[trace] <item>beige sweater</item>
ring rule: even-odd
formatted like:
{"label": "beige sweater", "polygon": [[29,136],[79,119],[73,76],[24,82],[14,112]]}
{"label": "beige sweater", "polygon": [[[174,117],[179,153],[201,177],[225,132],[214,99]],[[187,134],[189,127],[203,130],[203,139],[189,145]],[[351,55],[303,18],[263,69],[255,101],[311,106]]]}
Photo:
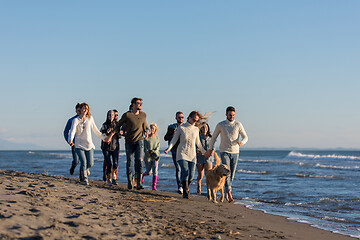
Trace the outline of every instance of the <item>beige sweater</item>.
{"label": "beige sweater", "polygon": [[239,153],[239,146],[236,142],[240,141],[240,135],[242,139],[241,141],[243,145],[248,141],[248,138],[244,128],[243,127],[241,123],[235,120],[231,122],[229,120],[225,120],[219,123],[218,123],[215,129],[211,140],[208,148],[214,150],[214,145],[217,138],[220,133],[221,140],[219,149],[220,147],[220,152],[235,153]]}
{"label": "beige sweater", "polygon": [[195,126],[188,123],[188,122],[184,124],[179,126],[176,130],[176,132],[173,137],[169,145],[168,150],[169,150],[175,145],[179,138],[180,142],[178,147],[177,148],[176,160],[178,161],[180,160],[184,160],[192,162],[196,162],[196,146],[199,148],[202,153],[206,152],[204,148],[202,146],[199,139],[199,128]]}

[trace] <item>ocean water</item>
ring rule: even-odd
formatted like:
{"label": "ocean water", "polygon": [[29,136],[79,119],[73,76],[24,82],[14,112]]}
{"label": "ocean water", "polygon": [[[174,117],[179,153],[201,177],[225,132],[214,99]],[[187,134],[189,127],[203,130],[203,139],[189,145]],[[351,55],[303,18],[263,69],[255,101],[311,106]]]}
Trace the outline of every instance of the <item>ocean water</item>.
{"label": "ocean water", "polygon": [[[250,208],[264,211],[268,213],[279,215],[323,229],[360,238],[360,151],[255,151],[245,150],[240,153],[237,171],[233,184],[233,196],[238,204],[244,204]],[[72,177],[69,173],[72,157],[70,151],[0,151],[0,168],[35,173],[43,173],[74,178],[78,177],[78,167]],[[169,191],[176,191],[175,169],[170,155],[162,154],[159,165],[158,190]],[[99,151],[94,152],[95,163],[91,170],[90,180],[102,180],[103,154]],[[125,165],[126,161],[125,153],[121,151],[119,163],[119,182],[126,183]],[[145,177],[144,187],[150,189],[152,177]],[[189,188],[194,195],[196,191],[195,179]],[[202,196],[206,195],[205,179],[203,179]]]}

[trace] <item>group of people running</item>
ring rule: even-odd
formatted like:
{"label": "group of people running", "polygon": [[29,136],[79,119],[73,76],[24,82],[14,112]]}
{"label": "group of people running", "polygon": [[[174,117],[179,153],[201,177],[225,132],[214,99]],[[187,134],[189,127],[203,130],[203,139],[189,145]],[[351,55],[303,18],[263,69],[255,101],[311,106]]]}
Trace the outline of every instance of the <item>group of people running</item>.
{"label": "group of people running", "polygon": [[[91,130],[101,141],[101,148],[104,156],[103,179],[109,185],[117,185],[117,178],[119,154],[119,139],[125,136],[126,169],[128,188],[140,190],[144,188],[142,184],[145,176],[152,175],[152,189],[156,190],[158,171],[158,165],[160,157],[160,142],[157,133],[159,128],[155,123],[147,124],[146,115],[142,110],[142,99],[136,97],[131,100],[131,104],[128,111],[123,114],[118,121],[118,110],[109,110],[105,121],[99,131],[91,114],[89,105],[85,103],[75,105],[76,115],[69,119],[64,130],[64,138],[72,148],[73,161],[70,170],[71,176],[80,160],[80,180],[85,186],[89,184],[88,177],[90,173],[90,168],[94,165],[93,155],[95,147],[91,137]],[[189,198],[189,186],[195,176],[195,165],[198,171],[197,184],[197,193],[201,195],[201,182],[204,175],[211,169],[214,159],[216,138],[220,135],[221,140],[219,149],[222,162],[230,168],[231,174],[227,178],[225,184],[226,199],[232,203],[231,186],[235,175],[239,152],[239,147],[245,144],[249,140],[241,123],[235,120],[235,108],[230,106],[226,110],[226,120],[218,123],[212,136],[206,117],[195,111],[191,112],[184,124],[184,115],[181,111],[176,113],[176,123],[169,125],[164,139],[170,144],[164,153],[171,153],[176,171],[177,190],[185,198]],[[143,162],[145,162],[146,169],[143,173]]]}

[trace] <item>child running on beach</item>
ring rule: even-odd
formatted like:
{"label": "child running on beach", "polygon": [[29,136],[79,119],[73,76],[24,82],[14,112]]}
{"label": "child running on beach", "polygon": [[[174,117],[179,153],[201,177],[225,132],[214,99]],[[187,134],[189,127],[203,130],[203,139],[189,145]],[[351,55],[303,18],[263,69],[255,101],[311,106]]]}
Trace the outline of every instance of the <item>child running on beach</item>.
{"label": "child running on beach", "polygon": [[143,173],[142,183],[144,181],[144,177],[150,175],[153,171],[152,188],[154,190],[158,190],[156,189],[158,173],[158,168],[160,153],[160,143],[158,135],[157,136],[158,127],[155,123],[151,123],[150,126],[150,130],[151,132],[144,142],[145,154],[145,160],[146,170],[147,171]]}
{"label": "child running on beach", "polygon": [[196,159],[196,145],[202,153],[205,153],[205,150],[202,146],[199,139],[199,128],[195,125],[201,117],[200,113],[196,111],[192,111],[189,115],[185,124],[181,125],[177,128],[176,132],[169,145],[169,147],[165,151],[166,155],[176,143],[179,139],[180,141],[177,151],[176,159],[181,167],[181,181],[183,188],[183,198],[189,198],[189,186],[194,176],[195,171]]}
{"label": "child running on beach", "polygon": [[[90,112],[90,108],[88,104],[82,102],[79,116],[74,119],[71,127],[68,142],[71,146],[75,146],[75,150],[80,160],[80,181],[85,185],[89,185],[88,178],[90,174],[90,168],[93,166],[94,162],[93,156],[95,147],[92,141],[91,130],[95,133],[96,136],[103,140],[106,138],[104,137],[98,129]],[[76,143],[73,142],[76,136]]]}

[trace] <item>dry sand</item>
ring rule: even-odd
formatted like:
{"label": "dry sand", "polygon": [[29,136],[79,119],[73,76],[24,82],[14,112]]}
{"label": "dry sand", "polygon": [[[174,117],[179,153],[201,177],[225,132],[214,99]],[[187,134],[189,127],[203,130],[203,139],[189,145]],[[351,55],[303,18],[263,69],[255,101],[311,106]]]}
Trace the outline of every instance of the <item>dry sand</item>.
{"label": "dry sand", "polygon": [[152,190],[130,191],[123,185],[107,187],[100,181],[90,181],[90,186],[79,185],[78,180],[40,174],[30,174],[5,170],[0,170],[0,239],[302,239],[331,240],[354,239],[349,237],[314,228],[308,225],[292,221],[285,218],[249,209],[239,204],[222,203],[216,204],[207,201],[205,197],[191,195],[191,199],[183,199],[179,194]]}

